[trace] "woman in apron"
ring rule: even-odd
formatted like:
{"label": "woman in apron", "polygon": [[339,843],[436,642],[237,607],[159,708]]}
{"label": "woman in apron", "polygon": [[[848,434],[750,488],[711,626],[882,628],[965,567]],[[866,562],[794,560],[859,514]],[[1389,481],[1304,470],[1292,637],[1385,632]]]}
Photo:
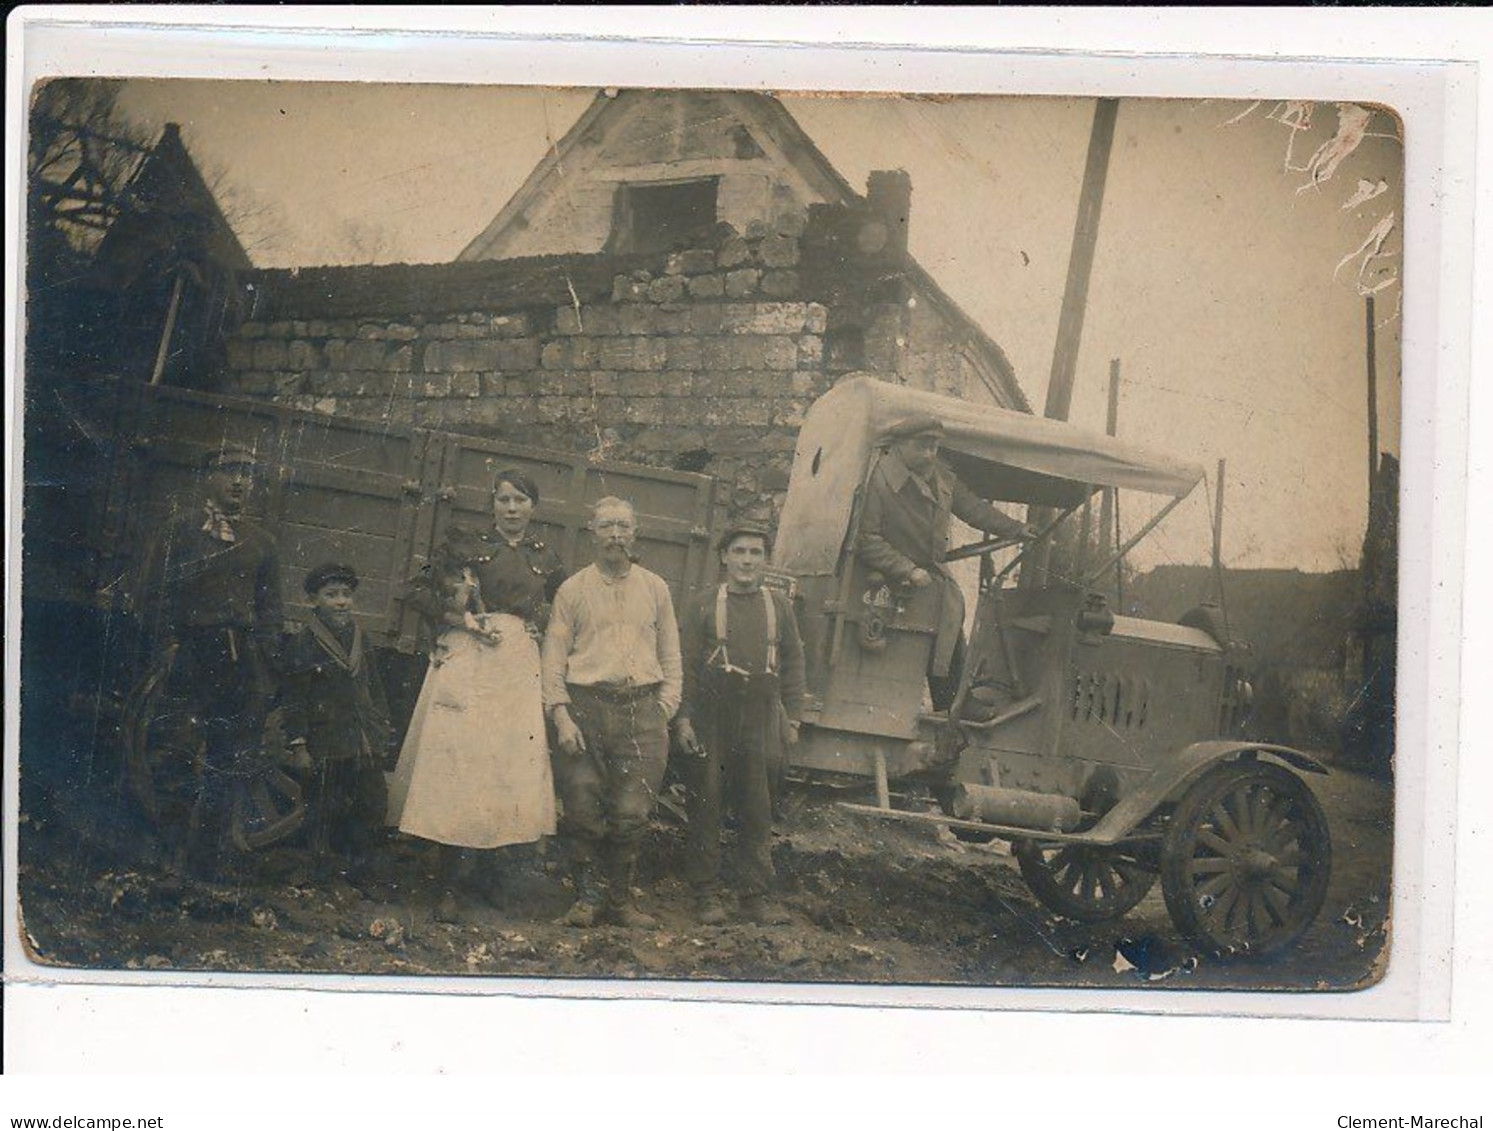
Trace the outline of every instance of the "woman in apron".
{"label": "woman in apron", "polygon": [[439,844],[441,891],[435,910],[436,918],[452,923],[460,918],[460,895],[479,892],[492,900],[493,861],[478,869],[474,852],[536,841],[555,832],[555,805],[540,689],[539,636],[565,571],[556,553],[528,532],[539,494],[533,479],[518,470],[506,469],[495,475],[491,530],[451,529],[433,562],[429,577],[416,583],[409,599],[434,631],[431,661],[390,786],[389,821],[404,832]]}

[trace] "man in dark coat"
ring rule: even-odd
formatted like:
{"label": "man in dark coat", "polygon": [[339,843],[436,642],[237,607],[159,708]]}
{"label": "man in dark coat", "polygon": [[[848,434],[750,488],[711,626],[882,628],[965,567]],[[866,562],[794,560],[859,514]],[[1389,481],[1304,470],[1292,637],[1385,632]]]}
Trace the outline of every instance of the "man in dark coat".
{"label": "man in dark coat", "polygon": [[[135,605],[156,660],[151,678],[161,690],[151,721],[147,805],[154,808],[173,865],[215,874],[225,864],[234,845],[241,848],[281,831],[265,823],[276,816],[250,803],[269,770],[261,743],[274,689],[272,666],[282,624],[279,555],[274,536],[244,513],[255,471],[255,453],[241,445],[227,444],[209,453],[201,468],[201,491],[194,504],[175,513],[144,554],[134,590]],[[294,824],[294,807],[284,816]]]}
{"label": "man in dark coat", "polygon": [[372,646],[353,617],[354,594],[360,579],[350,566],[327,562],[308,572],[303,587],[313,603],[312,617],[288,637],[281,655],[283,726],[294,760],[309,777],[307,804],[310,840],[320,878],[335,867],[356,883],[367,864],[368,853],[381,841],[388,793],[383,770],[393,740],[385,691]]}
{"label": "man in dark coat", "polygon": [[1032,538],[1032,528],[1002,513],[966,488],[938,459],[944,429],[938,418],[922,413],[896,423],[883,434],[884,449],[870,477],[858,531],[857,554],[867,567],[884,575],[892,583],[914,591],[939,587],[938,630],[927,674],[934,710],[948,710],[955,696],[963,663],[964,596],[943,561],[948,550],[950,515],[991,535],[1019,541]]}
{"label": "man in dark coat", "polygon": [[790,601],[782,594],[761,584],[770,544],[767,528],[749,521],[730,526],[717,546],[728,580],[698,596],[687,611],[681,646],[684,668],[684,699],[676,723],[677,742],[690,760],[686,797],[690,845],[685,869],[695,891],[697,918],[705,925],[721,924],[728,918],[720,897],[722,810],[733,808],[738,822],[736,869],[742,916],[763,925],[787,922],[787,916],[767,898],[774,874],[770,846],[773,799],[787,744],[794,744],[805,695],[804,649]]}

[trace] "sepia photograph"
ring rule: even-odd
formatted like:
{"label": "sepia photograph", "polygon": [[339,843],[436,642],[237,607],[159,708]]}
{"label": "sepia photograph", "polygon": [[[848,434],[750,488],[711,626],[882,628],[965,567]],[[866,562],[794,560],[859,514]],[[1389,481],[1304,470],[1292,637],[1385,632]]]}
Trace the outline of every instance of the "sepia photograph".
{"label": "sepia photograph", "polygon": [[264,81],[80,76],[44,79],[27,92],[17,914],[26,958],[54,971],[398,976],[699,983],[1351,992],[1377,985],[1392,960],[1405,152],[1402,118],[1377,102]]}

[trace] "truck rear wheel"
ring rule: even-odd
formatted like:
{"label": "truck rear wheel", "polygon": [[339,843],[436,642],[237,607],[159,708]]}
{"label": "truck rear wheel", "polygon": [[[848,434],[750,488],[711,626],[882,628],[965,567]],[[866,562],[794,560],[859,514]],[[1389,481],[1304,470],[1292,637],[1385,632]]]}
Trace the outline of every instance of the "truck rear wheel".
{"label": "truck rear wheel", "polygon": [[1323,904],[1330,872],[1330,839],[1325,815],[1309,787],[1298,776],[1273,763],[1249,761],[1214,767],[1185,794],[1173,814],[1163,846],[1161,868],[1164,897],[1172,919],[1182,933],[1213,956],[1270,954],[1292,944],[1308,928]]}
{"label": "truck rear wheel", "polygon": [[1149,864],[1131,850],[1076,844],[1044,844],[1025,840],[1013,847],[1023,878],[1040,901],[1050,909],[1070,919],[1083,922],[1097,922],[1119,917],[1138,905],[1151,890],[1157,878],[1154,864]]}

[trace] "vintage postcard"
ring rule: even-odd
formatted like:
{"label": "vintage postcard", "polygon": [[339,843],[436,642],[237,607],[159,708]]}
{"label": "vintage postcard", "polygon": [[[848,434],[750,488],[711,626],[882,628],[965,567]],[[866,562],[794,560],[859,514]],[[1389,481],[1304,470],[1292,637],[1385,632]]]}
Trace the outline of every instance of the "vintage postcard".
{"label": "vintage postcard", "polygon": [[1394,109],[1366,101],[805,93],[746,89],[582,88],[62,76],[28,90],[18,910],[27,958],[47,971],[250,972],[306,982],[332,975],[1099,989],[1357,991],[1376,984],[1392,959],[1404,128]]}

